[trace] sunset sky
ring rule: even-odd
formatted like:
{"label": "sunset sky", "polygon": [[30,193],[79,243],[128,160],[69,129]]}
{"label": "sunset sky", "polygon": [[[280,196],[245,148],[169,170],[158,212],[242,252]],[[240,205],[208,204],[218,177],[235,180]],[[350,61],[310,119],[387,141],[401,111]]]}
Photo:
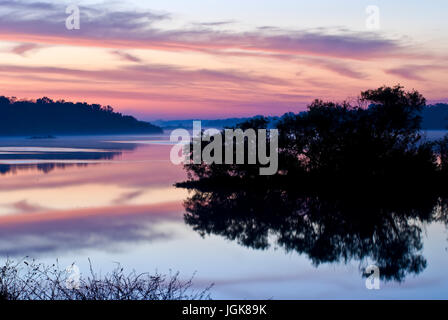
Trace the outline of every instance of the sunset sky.
{"label": "sunset sky", "polygon": [[[116,111],[132,114],[142,119],[220,118],[261,114],[280,115],[286,112],[303,110],[309,102],[316,98],[339,100],[354,98],[361,90],[400,83],[408,89],[419,89],[430,102],[448,102],[447,82],[448,60],[448,2],[444,0],[422,1],[375,0],[312,1],[286,0],[200,0],[71,1],[51,1],[0,0],[0,95],[32,99],[44,96],[52,98],[112,105]],[[70,4],[78,4],[81,14],[79,30],[67,30],[65,24],[67,18],[66,7]],[[380,28],[374,31],[366,27],[367,5],[376,5],[380,10]]]}

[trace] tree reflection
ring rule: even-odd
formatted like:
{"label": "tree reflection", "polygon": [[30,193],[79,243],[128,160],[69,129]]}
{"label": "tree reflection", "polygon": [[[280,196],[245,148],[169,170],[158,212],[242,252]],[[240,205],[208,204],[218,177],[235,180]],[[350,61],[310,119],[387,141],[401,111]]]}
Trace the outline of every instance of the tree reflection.
{"label": "tree reflection", "polygon": [[288,252],[296,252],[307,255],[315,266],[326,263],[358,261],[362,264],[373,263],[381,269],[381,279],[403,281],[408,274],[418,274],[425,269],[427,263],[422,254],[422,233],[424,224],[441,220],[446,221],[446,206],[444,201],[437,197],[416,195],[411,193],[390,194],[382,193],[356,193],[344,194],[336,192],[331,193],[301,193],[288,189],[244,188],[245,189],[203,187],[191,182],[178,185],[194,190],[193,194],[185,202],[185,222],[203,236],[213,234],[237,241],[241,245],[256,249],[266,249],[273,245],[284,248]]}

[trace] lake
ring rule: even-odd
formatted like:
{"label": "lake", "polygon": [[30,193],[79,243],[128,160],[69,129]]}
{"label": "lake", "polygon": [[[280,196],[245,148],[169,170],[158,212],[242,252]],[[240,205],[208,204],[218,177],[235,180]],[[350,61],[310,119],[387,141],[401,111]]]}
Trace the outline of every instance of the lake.
{"label": "lake", "polygon": [[184,201],[191,196],[186,190],[175,188],[172,184],[187,179],[183,167],[174,165],[168,160],[171,146],[167,135],[149,136],[70,137],[50,139],[0,138],[0,254],[3,261],[7,257],[18,259],[29,256],[46,263],[58,262],[63,268],[75,262],[83,273],[89,273],[89,258],[96,270],[105,273],[113,269],[118,262],[128,270],[168,273],[179,271],[183,278],[188,279],[194,274],[194,283],[197,288],[203,288],[214,282],[211,295],[215,299],[448,299],[448,235],[446,223],[432,219],[419,225],[418,238],[421,243],[413,244],[412,254],[422,256],[426,264],[417,272],[405,272],[400,280],[381,280],[381,290],[366,290],[363,268],[372,261],[351,257],[347,259],[323,259],[318,263],[302,250],[292,250],[275,239],[279,237],[278,231],[270,233],[268,246],[246,245],[235,236],[226,236],[218,233],[201,236],[191,224],[186,224]]}

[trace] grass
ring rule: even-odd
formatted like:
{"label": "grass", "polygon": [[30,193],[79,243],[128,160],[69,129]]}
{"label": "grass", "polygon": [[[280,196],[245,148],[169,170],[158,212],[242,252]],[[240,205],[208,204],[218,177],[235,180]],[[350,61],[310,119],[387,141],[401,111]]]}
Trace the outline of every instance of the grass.
{"label": "grass", "polygon": [[193,276],[187,280],[181,280],[178,272],[168,275],[131,272],[126,272],[119,264],[113,271],[102,276],[95,273],[89,259],[90,269],[87,276],[80,274],[79,280],[73,272],[74,265],[66,269],[60,268],[59,264],[46,265],[35,260],[25,259],[18,261],[7,259],[0,269],[0,300],[209,300],[211,285],[203,290],[197,290],[193,288]]}

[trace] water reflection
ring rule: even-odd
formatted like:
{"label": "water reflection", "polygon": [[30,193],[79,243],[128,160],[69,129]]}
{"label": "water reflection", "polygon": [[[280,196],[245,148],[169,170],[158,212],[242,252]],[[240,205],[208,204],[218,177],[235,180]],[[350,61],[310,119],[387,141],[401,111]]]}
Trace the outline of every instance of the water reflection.
{"label": "water reflection", "polygon": [[439,221],[447,223],[448,212],[445,200],[435,196],[426,196],[399,192],[390,194],[363,190],[358,192],[301,193],[290,189],[277,189],[258,186],[247,181],[244,188],[232,187],[224,187],[211,183],[203,184],[191,182],[178,185],[195,191],[184,203],[186,213],[184,217],[186,223],[203,236],[212,234],[219,235],[247,247],[264,250],[273,245],[284,248],[287,252],[295,252],[306,255],[316,267],[324,263],[359,261],[362,267],[372,263],[380,267],[382,279],[387,280],[403,281],[409,274],[419,274],[426,268],[427,262],[422,253],[424,228],[426,224]]}
{"label": "water reflection", "polygon": [[3,175],[9,173],[15,174],[19,171],[23,171],[35,169],[44,173],[50,172],[56,169],[63,169],[74,166],[83,167],[103,161],[111,160],[121,155],[123,150],[135,150],[138,145],[133,143],[121,144],[98,141],[93,142],[92,139],[85,138],[76,140],[76,144],[73,148],[73,141],[47,139],[32,140],[26,139],[17,140],[11,139],[1,141],[2,145],[0,148],[0,174]]}
{"label": "water reflection", "polygon": [[[414,286],[430,286],[430,289],[415,289],[435,296],[439,290],[446,296],[444,269],[446,265],[445,234],[439,223],[431,223],[432,233],[425,237],[424,226],[427,222],[446,221],[444,202],[433,196],[417,197],[409,193],[399,201],[351,195],[341,199],[330,192],[323,194],[301,193],[292,188],[274,188],[255,182],[242,181],[243,186],[214,183],[207,187],[195,186],[194,194],[188,194],[186,190],[173,188],[173,182],[185,180],[187,176],[182,167],[172,165],[169,160],[170,146],[161,138],[148,137],[138,140],[134,137],[106,137],[99,139],[56,139],[52,141],[0,141],[1,146],[10,148],[17,147],[67,148],[122,152],[112,160],[97,161],[98,165],[71,166],[45,174],[33,164],[30,170],[0,176],[0,257],[22,258],[27,255],[53,263],[57,258],[68,263],[87,261],[89,257],[105,271],[114,260],[140,271],[173,269],[188,273],[197,271],[204,284],[216,282],[216,298],[310,298],[319,292],[323,298],[340,298],[346,296],[357,298],[370,294],[364,287],[364,282],[357,271],[353,274],[352,264],[313,270],[307,258],[316,265],[329,262],[372,260],[386,256],[385,251],[397,247],[395,255],[403,258],[398,269],[404,270],[403,278],[410,274],[416,274],[408,264],[413,261],[422,269],[426,268],[415,281],[411,279],[399,287],[394,297],[417,297],[403,288]],[[190,204],[188,225],[183,222],[184,209],[181,204],[188,196]],[[191,226],[199,232],[219,235],[202,240]],[[392,289],[380,291],[386,298]],[[403,235],[403,239],[394,239],[391,234]],[[389,229],[394,223],[398,229],[394,233]],[[388,216],[378,211],[383,208],[389,211]],[[88,160],[72,160],[79,164]],[[337,213],[332,217],[329,213],[337,209]],[[281,250],[262,250],[269,247]],[[260,250],[246,250],[247,246]],[[28,164],[34,159],[24,159]],[[372,239],[372,234],[382,239]],[[381,240],[381,246],[373,247]],[[284,254],[285,249],[292,254]]]}
{"label": "water reflection", "polygon": [[[174,170],[169,160],[163,161],[169,154],[169,146],[152,145],[146,142],[149,137],[118,137],[106,137],[71,137],[44,140],[16,139],[0,139],[0,172],[2,173],[0,187],[0,256],[22,257],[26,255],[37,257],[44,255],[53,255],[57,257],[67,252],[94,251],[116,251],[134,246],[138,243],[150,243],[157,240],[165,240],[174,236],[170,229],[163,229],[168,225],[182,223],[182,218],[178,213],[182,211],[181,199],[185,197],[185,192],[181,190],[173,190],[172,182],[184,176],[181,168]],[[151,141],[163,140],[165,138],[150,136]]]}
{"label": "water reflection", "polygon": [[36,257],[49,254],[58,256],[68,250],[72,252],[96,249],[115,252],[123,250],[131,244],[135,245],[141,242],[146,243],[158,240],[170,239],[173,235],[169,230],[165,230],[159,226],[172,222],[177,222],[180,205],[176,203],[169,203],[151,204],[135,206],[124,205],[111,207],[74,209],[70,210],[38,210],[37,212],[19,215],[12,215],[0,217],[0,256],[21,257],[25,255]]}

